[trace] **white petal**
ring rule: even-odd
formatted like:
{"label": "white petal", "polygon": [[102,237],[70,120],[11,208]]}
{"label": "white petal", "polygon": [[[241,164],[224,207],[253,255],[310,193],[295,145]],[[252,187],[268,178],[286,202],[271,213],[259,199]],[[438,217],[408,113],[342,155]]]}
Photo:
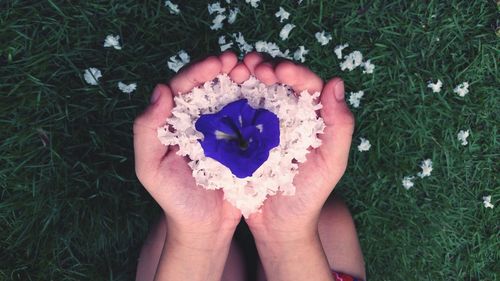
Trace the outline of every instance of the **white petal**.
{"label": "white petal", "polygon": [[98,85],[98,81],[102,76],[101,72],[99,69],[91,67],[91,68],[86,69],[84,72],[84,79],[88,84],[93,85]]}

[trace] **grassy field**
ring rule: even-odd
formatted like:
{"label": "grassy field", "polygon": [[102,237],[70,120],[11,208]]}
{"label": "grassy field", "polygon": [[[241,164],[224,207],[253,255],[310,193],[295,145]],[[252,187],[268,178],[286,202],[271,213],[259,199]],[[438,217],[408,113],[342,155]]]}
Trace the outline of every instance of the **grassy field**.
{"label": "grassy field", "polygon": [[[241,31],[250,44],[263,40],[275,42],[283,49],[295,50],[300,44],[309,49],[305,64],[325,79],[335,76],[345,79],[347,92],[365,90],[360,108],[354,108],[356,127],[348,170],[336,190],[346,198],[356,220],[370,280],[500,280],[500,198],[498,125],[500,120],[500,3],[490,0],[454,1],[395,1],[312,1],[262,1],[256,9],[241,0],[223,6],[238,7],[241,11],[235,23],[215,32],[209,28],[215,15],[209,15],[205,1],[179,1],[180,15],[170,14],[162,1],[19,1],[7,0],[0,3],[0,280],[132,280],[140,247],[151,225],[159,214],[159,208],[135,178],[131,128],[133,120],[147,104],[155,83],[165,82],[176,73],[167,68],[167,59],[184,48],[194,60],[219,52],[218,37]],[[343,43],[350,43],[348,51],[359,50],[377,66],[373,74],[362,74],[360,69],[342,72],[333,47]],[[418,174],[420,161],[431,158],[435,167],[430,177],[415,180],[415,186],[409,190],[402,188],[402,177]],[[273,16],[280,6],[291,13],[288,23],[297,25],[286,42],[279,39],[279,32],[283,24]],[[90,86],[83,80],[83,70],[95,66],[104,73],[98,86]],[[107,34],[120,34],[123,50],[102,47]],[[320,46],[313,35],[321,29],[331,33],[334,39],[327,46]],[[137,91],[129,95],[117,90],[117,81],[138,82]],[[452,88],[465,81],[470,82],[470,93],[463,98],[454,93]],[[443,91],[434,94],[427,86],[428,80],[443,80]],[[463,147],[457,139],[459,130],[470,130],[469,144]],[[359,137],[367,138],[373,146],[368,152],[358,152]],[[485,209],[482,201],[484,195],[491,195],[495,209]]]}

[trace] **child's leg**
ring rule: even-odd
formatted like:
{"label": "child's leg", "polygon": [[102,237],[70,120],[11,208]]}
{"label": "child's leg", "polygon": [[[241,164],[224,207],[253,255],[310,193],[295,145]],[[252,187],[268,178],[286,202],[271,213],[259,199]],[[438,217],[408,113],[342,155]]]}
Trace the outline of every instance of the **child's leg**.
{"label": "child's leg", "polygon": [[[337,272],[344,273],[356,278],[360,278],[366,281],[364,262],[354,223],[351,215],[345,203],[337,196],[332,200],[328,200],[323,207],[320,216],[318,228],[321,242],[329,263],[331,269]],[[257,280],[261,281],[266,280],[262,265],[259,263]]]}
{"label": "child's leg", "polygon": [[[164,215],[162,215],[157,224],[153,227],[146,240],[141,250],[136,273],[136,281],[153,281],[166,237],[166,221]],[[233,241],[230,248],[221,281],[232,280],[244,280],[245,273],[243,267],[243,262],[241,254],[237,246]]]}
{"label": "child's leg", "polygon": [[357,278],[366,279],[364,260],[353,219],[346,205],[338,195],[332,200],[328,200],[323,207],[320,218],[318,227],[321,241],[331,269],[337,272],[341,272]]}

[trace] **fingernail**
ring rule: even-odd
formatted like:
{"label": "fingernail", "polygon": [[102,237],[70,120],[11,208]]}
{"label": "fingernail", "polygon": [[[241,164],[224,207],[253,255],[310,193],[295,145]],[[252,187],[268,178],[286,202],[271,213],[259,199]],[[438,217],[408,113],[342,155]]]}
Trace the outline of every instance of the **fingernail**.
{"label": "fingernail", "polygon": [[344,83],[341,79],[341,81],[337,82],[335,86],[335,97],[338,102],[339,100],[339,102],[344,100]]}
{"label": "fingernail", "polygon": [[157,102],[161,95],[161,92],[159,86],[156,86],[150,99],[150,103],[153,104]]}

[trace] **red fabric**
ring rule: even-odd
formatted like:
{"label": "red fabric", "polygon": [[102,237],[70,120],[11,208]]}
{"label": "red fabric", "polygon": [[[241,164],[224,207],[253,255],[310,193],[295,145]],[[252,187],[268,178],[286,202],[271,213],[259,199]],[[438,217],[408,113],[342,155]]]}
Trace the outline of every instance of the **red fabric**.
{"label": "red fabric", "polygon": [[333,275],[336,281],[362,281],[362,279],[355,278],[351,276],[346,274],[333,271]]}

